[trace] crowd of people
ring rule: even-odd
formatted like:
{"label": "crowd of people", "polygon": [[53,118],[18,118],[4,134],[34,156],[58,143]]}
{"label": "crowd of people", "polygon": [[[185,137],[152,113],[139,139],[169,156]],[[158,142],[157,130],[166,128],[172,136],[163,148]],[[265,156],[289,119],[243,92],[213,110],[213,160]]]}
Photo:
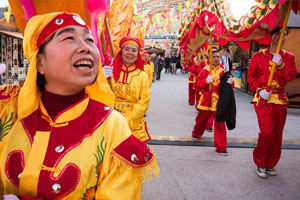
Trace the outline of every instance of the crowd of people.
{"label": "crowd of people", "polygon": [[[150,88],[153,81],[161,79],[161,73],[164,67],[166,73],[176,75],[177,70],[181,67],[181,55],[174,52],[164,58],[163,55],[149,54],[143,50],[140,41],[136,38],[128,36],[121,39],[119,44],[120,50],[109,66],[101,66],[99,53],[87,24],[76,14],[56,12],[32,17],[25,26],[24,45],[25,54],[30,62],[27,78],[23,87],[8,85],[0,87],[0,119],[5,125],[0,140],[0,196],[5,198],[26,199],[33,197],[52,199],[66,198],[71,199],[114,199],[141,199],[142,185],[145,178],[152,174],[158,177],[159,171],[154,151],[145,143],[151,139],[145,118],[150,99]],[[254,55],[249,66],[248,81],[254,96],[254,108],[257,115],[260,131],[257,146],[254,150],[253,156],[258,176],[265,178],[269,175],[276,175],[275,167],[280,158],[283,129],[286,120],[288,99],[284,89],[287,83],[297,76],[294,55],[282,49],[279,54],[275,53],[279,38],[280,29],[275,29],[272,33],[272,42],[269,48]],[[234,83],[231,72],[232,63],[230,52],[221,55],[218,49],[210,49],[212,57],[210,62],[207,58],[196,55],[186,68],[189,72],[189,105],[195,105],[198,112],[191,138],[198,140],[206,130],[214,130],[214,143],[216,152],[228,156],[226,129],[233,130],[236,125],[235,117],[236,109],[233,89]],[[271,62],[276,64],[276,72],[270,86],[267,78],[270,74],[269,66]]]}
{"label": "crowd of people", "polygon": [[171,53],[165,55],[161,54],[152,53],[151,55],[151,59],[154,65],[153,82],[155,82],[155,80],[160,80],[161,76],[161,72],[163,71],[164,68],[166,74],[172,74],[176,75],[177,71],[180,70],[182,74],[184,72],[183,69],[181,62],[181,54],[176,54],[175,52],[171,52]]}

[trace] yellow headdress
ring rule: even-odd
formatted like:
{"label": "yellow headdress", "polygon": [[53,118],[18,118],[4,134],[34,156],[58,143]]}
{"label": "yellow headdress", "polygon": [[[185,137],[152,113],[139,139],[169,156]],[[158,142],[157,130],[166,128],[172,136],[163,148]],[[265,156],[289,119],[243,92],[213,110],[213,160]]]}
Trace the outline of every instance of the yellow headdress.
{"label": "yellow headdress", "polygon": [[[58,30],[67,26],[74,25],[86,27],[85,23],[78,15],[74,14],[65,13],[59,12],[55,12],[57,13],[52,13],[34,16],[28,22],[25,29],[24,36],[23,45],[26,58],[28,59],[30,63],[27,76],[23,87],[21,88],[18,103],[18,115],[20,119],[22,119],[28,116],[35,111],[38,107],[39,98],[42,96],[37,86],[36,82],[37,76],[36,59],[38,52],[40,44],[45,41],[48,37]],[[111,107],[115,106],[114,105],[114,96],[108,83],[106,79],[103,74],[101,64],[100,64],[96,81],[90,85],[85,87],[85,91],[88,96],[92,99],[105,104]]]}

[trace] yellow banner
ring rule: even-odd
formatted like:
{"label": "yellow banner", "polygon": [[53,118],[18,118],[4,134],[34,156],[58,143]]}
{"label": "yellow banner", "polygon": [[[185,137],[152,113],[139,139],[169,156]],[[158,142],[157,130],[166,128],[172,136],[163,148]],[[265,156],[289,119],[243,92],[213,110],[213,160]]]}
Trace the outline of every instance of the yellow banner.
{"label": "yellow banner", "polygon": [[9,21],[11,13],[12,12],[8,11],[3,13],[5,18],[8,24],[9,22]]}

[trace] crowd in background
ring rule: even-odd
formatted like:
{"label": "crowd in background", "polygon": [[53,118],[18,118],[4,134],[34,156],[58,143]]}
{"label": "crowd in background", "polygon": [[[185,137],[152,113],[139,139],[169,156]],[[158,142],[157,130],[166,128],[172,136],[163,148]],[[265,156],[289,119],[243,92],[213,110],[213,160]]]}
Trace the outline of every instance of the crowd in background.
{"label": "crowd in background", "polygon": [[154,65],[153,78],[153,82],[156,80],[160,80],[162,70],[165,69],[165,73],[168,74],[176,75],[176,74],[179,68],[181,74],[182,73],[187,73],[187,72],[185,69],[184,71],[180,61],[181,59],[181,54],[177,54],[174,52],[169,53],[171,54],[165,54],[167,55],[153,53],[151,54],[151,58]]}

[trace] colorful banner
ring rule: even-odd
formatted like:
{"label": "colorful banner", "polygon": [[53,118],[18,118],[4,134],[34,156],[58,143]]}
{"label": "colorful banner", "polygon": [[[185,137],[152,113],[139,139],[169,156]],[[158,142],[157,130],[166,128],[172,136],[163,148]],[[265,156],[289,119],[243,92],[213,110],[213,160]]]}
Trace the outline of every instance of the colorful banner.
{"label": "colorful banner", "polygon": [[[270,33],[273,29],[281,24],[287,11],[287,7],[288,0],[274,1],[261,1],[247,13],[238,20],[232,17],[226,9],[223,0],[198,0],[196,7],[182,17],[181,23],[181,27],[179,31],[179,46],[183,51],[188,61],[193,53],[197,53],[202,46],[206,44],[209,37],[210,32],[218,38],[218,42],[220,45],[224,45],[231,41],[235,41],[241,48],[245,49],[249,48],[252,41],[256,41],[266,45],[271,41]],[[293,4],[293,10],[299,11],[299,3],[297,4]]]}

